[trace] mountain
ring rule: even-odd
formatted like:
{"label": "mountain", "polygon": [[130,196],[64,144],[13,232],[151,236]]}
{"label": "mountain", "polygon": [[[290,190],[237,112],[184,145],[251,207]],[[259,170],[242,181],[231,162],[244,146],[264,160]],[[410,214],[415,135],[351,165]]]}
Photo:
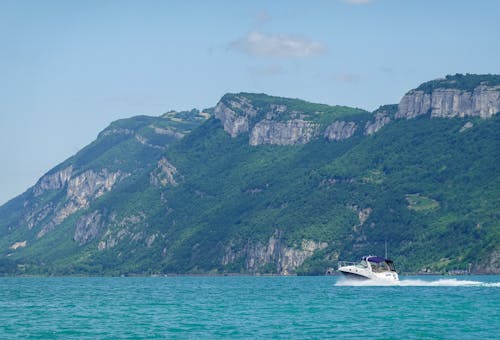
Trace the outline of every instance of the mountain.
{"label": "mountain", "polygon": [[[103,214],[109,211],[104,205],[111,194],[119,193],[132,186],[145,176],[151,175],[153,182],[165,180],[160,176],[152,176],[152,170],[162,165],[162,155],[169,146],[186,135],[210,117],[209,113],[192,110],[183,112],[169,112],[159,117],[139,116],[114,122],[99,134],[96,140],[73,156],[48,172],[32,187],[24,193],[0,207],[0,247],[3,253],[0,259],[0,271],[25,270],[26,265],[30,273],[31,259],[35,259],[34,267],[42,267],[41,272],[51,271],[42,266],[53,261],[77,254],[83,246],[94,239],[102,230],[104,221]],[[20,261],[10,259],[17,257],[18,253],[25,253]]]}
{"label": "mountain", "polygon": [[385,105],[371,113],[361,109],[310,103],[302,100],[247,93],[225,94],[212,110],[166,113],[159,117],[135,117],[114,122],[91,144],[47,173],[32,187],[0,208],[0,272],[7,274],[86,274],[241,273],[322,274],[339,259],[355,259],[368,253],[383,254],[386,242],[390,253],[403,272],[438,272],[471,266],[474,272],[500,273],[499,175],[500,75],[456,75],[425,83],[407,93],[398,105]]}

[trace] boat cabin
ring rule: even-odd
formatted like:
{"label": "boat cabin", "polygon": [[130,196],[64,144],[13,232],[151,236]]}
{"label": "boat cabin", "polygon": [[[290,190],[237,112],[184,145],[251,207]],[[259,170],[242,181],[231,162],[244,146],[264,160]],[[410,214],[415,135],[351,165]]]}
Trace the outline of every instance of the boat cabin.
{"label": "boat cabin", "polygon": [[369,266],[373,272],[382,272],[389,271],[396,272],[393,261],[391,260],[376,256],[366,256],[362,258],[361,265],[364,266],[368,267]]}

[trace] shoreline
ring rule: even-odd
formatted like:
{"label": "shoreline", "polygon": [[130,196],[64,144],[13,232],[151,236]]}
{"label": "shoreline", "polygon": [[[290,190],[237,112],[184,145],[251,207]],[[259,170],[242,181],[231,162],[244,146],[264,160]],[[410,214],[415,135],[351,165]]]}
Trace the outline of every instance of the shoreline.
{"label": "shoreline", "polygon": [[[96,275],[88,274],[54,275],[46,274],[32,274],[10,275],[4,275],[0,274],[0,278],[126,278],[130,278],[134,277],[139,278],[153,278],[188,277],[341,277],[341,274],[337,273],[325,275],[304,275],[290,274],[286,275],[280,274],[266,274],[258,273],[254,274],[248,273],[226,273],[222,274],[198,273],[168,273],[164,274],[121,274],[117,275],[95,274]],[[496,273],[476,273],[460,274],[438,273],[413,273],[400,273],[400,276],[426,276],[430,277],[434,276],[457,277],[480,276],[495,276],[500,274]]]}

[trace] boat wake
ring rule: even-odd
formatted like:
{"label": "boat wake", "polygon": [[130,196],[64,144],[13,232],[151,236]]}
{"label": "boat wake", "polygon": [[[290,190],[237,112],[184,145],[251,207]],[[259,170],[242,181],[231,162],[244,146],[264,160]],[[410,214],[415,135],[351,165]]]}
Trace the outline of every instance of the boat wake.
{"label": "boat wake", "polygon": [[398,282],[390,282],[379,280],[367,280],[363,281],[341,278],[334,286],[413,286],[417,287],[421,286],[426,287],[500,287],[500,282],[486,282],[467,280],[462,280],[453,278],[451,279],[427,280],[415,279],[403,279]]}

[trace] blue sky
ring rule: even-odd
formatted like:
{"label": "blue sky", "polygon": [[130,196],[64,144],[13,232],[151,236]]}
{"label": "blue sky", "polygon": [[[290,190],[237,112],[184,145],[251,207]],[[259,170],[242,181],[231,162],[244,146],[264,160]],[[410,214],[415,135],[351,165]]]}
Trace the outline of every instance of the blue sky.
{"label": "blue sky", "polygon": [[314,102],[354,106],[372,110],[383,104],[397,103],[405,92],[425,81],[453,73],[500,73],[500,27],[498,20],[500,1],[418,0],[230,1],[117,1],[103,0],[71,1],[1,0],[0,5],[0,152],[2,162],[0,169],[0,204],[23,192],[47,171],[92,141],[111,121],[140,114],[158,115],[171,110],[213,107],[224,93],[245,91],[300,98]]}

